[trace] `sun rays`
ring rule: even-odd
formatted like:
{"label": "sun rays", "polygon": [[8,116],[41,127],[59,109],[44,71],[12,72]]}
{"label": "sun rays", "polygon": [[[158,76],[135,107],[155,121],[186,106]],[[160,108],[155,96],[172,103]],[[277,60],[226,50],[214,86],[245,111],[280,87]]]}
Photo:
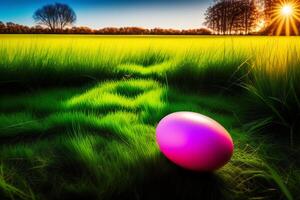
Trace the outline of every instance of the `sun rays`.
{"label": "sun rays", "polygon": [[277,26],[276,33],[276,35],[283,35],[281,34],[289,35],[293,34],[295,35],[299,35],[299,31],[297,27],[297,22],[300,22],[300,2],[297,0],[288,1],[280,0],[280,1],[276,6],[273,12],[272,13],[272,19],[271,24]]}

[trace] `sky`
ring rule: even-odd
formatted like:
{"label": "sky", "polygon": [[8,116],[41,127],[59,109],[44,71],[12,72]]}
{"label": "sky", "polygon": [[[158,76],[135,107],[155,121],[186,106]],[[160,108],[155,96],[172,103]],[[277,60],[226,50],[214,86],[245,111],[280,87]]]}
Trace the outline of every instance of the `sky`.
{"label": "sky", "polygon": [[154,28],[158,27],[163,28],[188,29],[195,28],[199,28],[203,26],[204,18],[204,14],[207,7],[212,4],[212,0],[58,0],[54,1],[50,0],[0,0],[0,21],[5,22],[12,22],[30,26],[35,25],[35,23],[32,16],[35,10],[45,5],[57,2],[61,3],[65,3],[72,7],[77,16],[76,26],[87,26],[96,29],[107,27],[117,27],[134,26],[148,28]]}

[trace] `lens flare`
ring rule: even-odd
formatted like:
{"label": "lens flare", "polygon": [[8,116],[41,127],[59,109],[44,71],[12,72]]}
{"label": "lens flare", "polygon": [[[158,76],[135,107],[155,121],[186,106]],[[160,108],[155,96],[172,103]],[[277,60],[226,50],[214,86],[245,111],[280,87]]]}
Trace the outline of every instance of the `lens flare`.
{"label": "lens flare", "polygon": [[293,7],[290,5],[284,5],[281,10],[282,15],[287,16],[291,16],[293,13]]}
{"label": "lens flare", "polygon": [[298,28],[300,21],[300,2],[299,0],[287,1],[283,1],[281,0],[276,6],[271,15],[272,20],[271,21],[271,25],[276,27],[276,35],[283,35],[281,34],[289,35],[293,34],[295,35],[299,35],[299,26]]}

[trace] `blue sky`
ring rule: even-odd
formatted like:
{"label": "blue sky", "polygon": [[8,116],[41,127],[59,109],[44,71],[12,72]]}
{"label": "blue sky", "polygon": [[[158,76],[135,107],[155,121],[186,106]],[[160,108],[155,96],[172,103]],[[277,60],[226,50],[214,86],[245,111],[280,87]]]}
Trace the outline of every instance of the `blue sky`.
{"label": "blue sky", "polygon": [[7,22],[13,22],[28,25],[35,25],[32,16],[35,10],[46,4],[57,2],[62,3],[66,3],[73,8],[77,15],[76,26],[88,26],[94,28],[112,27],[135,26],[150,28],[160,27],[163,28],[176,28],[180,29],[197,28],[202,26],[204,16],[203,15],[206,9],[212,2],[212,0],[97,0],[68,0],[54,1],[48,0],[44,1],[38,0],[8,0],[4,1],[0,0],[0,21]]}

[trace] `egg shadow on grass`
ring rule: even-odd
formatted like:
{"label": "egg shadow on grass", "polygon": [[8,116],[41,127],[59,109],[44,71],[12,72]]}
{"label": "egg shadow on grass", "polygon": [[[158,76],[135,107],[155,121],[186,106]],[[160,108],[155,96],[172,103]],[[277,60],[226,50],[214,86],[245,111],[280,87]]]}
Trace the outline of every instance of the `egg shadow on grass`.
{"label": "egg shadow on grass", "polygon": [[174,164],[168,160],[161,154],[159,159],[164,163],[164,165],[153,167],[155,166],[149,167],[149,174],[145,174],[143,179],[140,180],[137,184],[135,190],[128,193],[122,195],[122,199],[147,199],[145,200],[159,199],[186,200],[193,199],[227,199],[224,195],[225,185],[221,178],[214,172],[205,172],[207,173],[190,171],[182,168]]}

